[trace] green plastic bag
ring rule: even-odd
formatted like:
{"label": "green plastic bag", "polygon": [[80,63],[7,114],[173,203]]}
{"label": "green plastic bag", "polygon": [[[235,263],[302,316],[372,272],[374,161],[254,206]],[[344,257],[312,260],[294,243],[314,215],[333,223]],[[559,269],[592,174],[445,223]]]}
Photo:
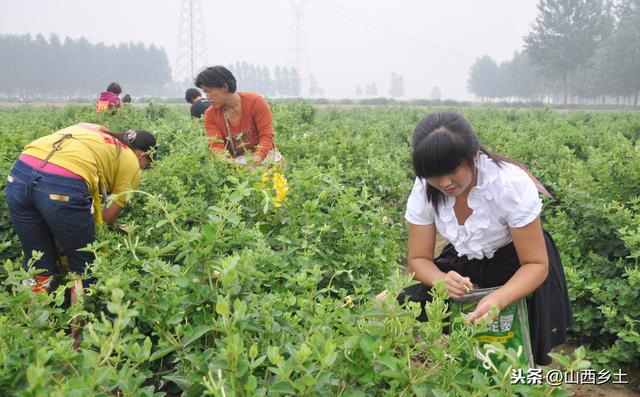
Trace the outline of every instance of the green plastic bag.
{"label": "green plastic bag", "polygon": [[[488,327],[486,331],[475,333],[475,337],[483,348],[475,352],[476,358],[486,370],[490,369],[492,363],[498,368],[500,363],[493,353],[490,347],[484,348],[486,344],[501,344],[516,351],[521,347],[523,352],[520,356],[520,363],[529,368],[535,368],[532,351],[527,309],[526,298],[522,298],[504,308],[499,315]],[[452,317],[473,312],[481,299],[498,288],[473,289],[459,300],[452,302],[451,307]]]}

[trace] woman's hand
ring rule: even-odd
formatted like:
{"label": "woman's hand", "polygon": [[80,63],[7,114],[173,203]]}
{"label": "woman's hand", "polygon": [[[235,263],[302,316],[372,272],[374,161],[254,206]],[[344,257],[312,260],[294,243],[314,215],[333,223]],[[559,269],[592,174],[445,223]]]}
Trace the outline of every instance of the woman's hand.
{"label": "woman's hand", "polygon": [[250,158],[250,159],[253,163],[257,165],[262,163],[263,159],[262,158],[259,154],[255,153]]}
{"label": "woman's hand", "polygon": [[111,224],[115,224],[117,221],[120,212],[122,208],[115,203],[112,203],[111,205],[103,209],[102,210],[102,216],[103,222],[110,225]]}
{"label": "woman's hand", "polygon": [[469,277],[464,277],[458,273],[454,271],[450,271],[445,275],[444,279],[446,283],[446,289],[450,296],[454,299],[459,299],[464,295],[469,292],[473,285]]}
{"label": "woman's hand", "polygon": [[496,305],[498,311],[502,310],[504,307],[502,300],[497,290],[491,293],[480,300],[474,311],[468,314],[465,321],[468,323],[471,323],[489,317],[491,313],[491,308]]}
{"label": "woman's hand", "polygon": [[383,300],[387,298],[388,292],[389,291],[385,290],[376,295],[375,299],[378,300]]}

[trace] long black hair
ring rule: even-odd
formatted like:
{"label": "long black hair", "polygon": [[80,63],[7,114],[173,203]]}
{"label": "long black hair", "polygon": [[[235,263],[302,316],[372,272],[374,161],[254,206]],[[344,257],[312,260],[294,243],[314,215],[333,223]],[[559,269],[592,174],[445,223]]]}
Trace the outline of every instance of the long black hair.
{"label": "long black hair", "polygon": [[[456,112],[438,112],[430,115],[421,120],[414,129],[412,140],[412,158],[413,166],[416,176],[424,179],[453,173],[457,167],[464,163],[474,169],[475,157],[478,152],[484,153],[500,166],[500,162],[505,158],[491,154],[482,146],[476,133],[466,119]],[[438,213],[439,206],[444,197],[443,193],[427,183],[426,190],[427,200],[433,204],[436,213]]]}

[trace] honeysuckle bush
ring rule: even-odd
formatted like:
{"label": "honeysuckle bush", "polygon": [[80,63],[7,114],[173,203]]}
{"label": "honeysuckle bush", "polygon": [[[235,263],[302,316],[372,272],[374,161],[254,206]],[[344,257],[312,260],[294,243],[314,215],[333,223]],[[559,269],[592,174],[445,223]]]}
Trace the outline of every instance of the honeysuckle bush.
{"label": "honeysuckle bush", "polygon": [[[140,128],[155,132],[161,145],[159,161],[143,173],[143,182],[122,214],[125,234],[99,227],[97,241],[88,248],[97,254],[91,269],[96,280],[79,306],[67,307],[63,285],[50,295],[34,295],[19,285],[30,273],[22,270],[19,243],[12,231],[2,189],[0,193],[0,254],[4,260],[0,273],[0,392],[19,395],[170,395],[414,395],[563,395],[561,388],[510,384],[517,353],[498,350],[505,360],[498,368],[483,372],[461,357],[472,357],[474,342],[464,326],[443,337],[445,324],[462,319],[448,319],[442,290],[428,308],[430,322],[416,323],[417,306],[399,307],[393,296],[411,281],[403,273],[407,238],[402,213],[413,182],[410,161],[410,137],[413,127],[429,110],[413,108],[333,109],[318,111],[305,103],[272,104],[277,146],[285,154],[288,191],[280,196],[266,183],[264,166],[255,171],[211,159],[201,122],[188,119],[188,108],[154,104],[138,109],[127,107],[115,117],[96,115],[91,106],[70,106],[65,108],[0,110],[0,170],[7,174],[25,142],[80,121],[106,124],[113,130]],[[624,113],[556,113],[546,110],[524,112],[462,109],[489,148],[523,162],[555,195],[545,202],[544,223],[559,244],[576,318],[574,341],[592,346],[587,358],[603,366],[632,366],[640,357],[637,260],[640,255],[640,219],[637,189],[640,170],[637,144],[640,116]],[[84,339],[79,350],[71,350],[70,328],[82,323]],[[586,365],[580,353],[573,360],[558,356],[565,367],[575,369]],[[391,291],[387,299],[377,303],[372,297],[385,287]]]}

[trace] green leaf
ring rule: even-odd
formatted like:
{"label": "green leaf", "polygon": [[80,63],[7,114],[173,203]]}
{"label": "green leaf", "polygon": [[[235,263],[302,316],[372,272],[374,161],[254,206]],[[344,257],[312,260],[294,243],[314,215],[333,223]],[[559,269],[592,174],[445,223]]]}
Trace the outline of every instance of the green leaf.
{"label": "green leaf", "polygon": [[240,216],[236,214],[230,214],[227,219],[228,222],[235,226],[239,224],[241,220]]}
{"label": "green leaf", "polygon": [[110,313],[115,314],[117,314],[121,306],[119,303],[109,302],[107,304],[107,309]]}
{"label": "green leaf", "polygon": [[365,318],[370,318],[383,317],[388,315],[389,313],[385,310],[379,308],[375,308],[373,309],[369,309],[362,313],[361,316]]}
{"label": "green leaf", "polygon": [[357,389],[353,388],[349,388],[348,390],[347,388],[343,394],[344,397],[367,397],[367,395],[364,391]]}
{"label": "green leaf", "polygon": [[586,351],[584,346],[580,346],[574,350],[574,355],[577,361],[578,360],[583,360],[586,356]]}
{"label": "green leaf", "polygon": [[373,351],[374,343],[373,339],[369,336],[365,334],[366,335],[361,335],[360,341],[359,342],[359,346],[366,357],[368,358],[372,357]]}
{"label": "green leaf", "polygon": [[230,314],[230,310],[228,304],[225,302],[221,300],[218,300],[217,304],[216,302],[216,312],[221,315],[228,315]]}
{"label": "green leaf", "polygon": [[199,326],[192,329],[191,334],[187,338],[182,340],[182,347],[185,348],[208,332],[212,330],[212,326]]}
{"label": "green leaf", "polygon": [[321,361],[323,365],[327,367],[331,367],[333,365],[337,358],[337,353],[335,352],[331,352],[323,357]]}
{"label": "green leaf", "polygon": [[170,346],[172,347],[167,347],[154,351],[149,358],[149,361],[154,361],[165,356],[170,353],[177,349],[175,348],[177,347]]}
{"label": "green leaf", "polygon": [[430,389],[430,385],[427,383],[422,382],[424,383],[413,384],[411,388],[415,397],[427,397],[428,393]]}
{"label": "green leaf", "polygon": [[555,353],[550,353],[552,352],[548,353],[549,357],[556,361],[564,368],[569,368],[570,366],[570,361],[569,357],[565,356],[566,355]]}
{"label": "green leaf", "polygon": [[244,390],[250,393],[254,392],[257,388],[257,379],[255,376],[251,375],[247,378],[247,380],[244,386]]}
{"label": "green leaf", "polygon": [[229,370],[229,365],[226,356],[222,355],[218,355],[218,356],[212,359],[208,362],[208,368],[214,370],[212,369],[218,370],[216,369]]}
{"label": "green leaf", "polygon": [[253,343],[249,350],[249,356],[252,360],[256,358],[258,354],[258,348],[256,343]]}
{"label": "green leaf", "polygon": [[37,325],[41,325],[45,323],[48,320],[49,316],[49,311],[47,310],[42,310],[35,321],[36,326]]}
{"label": "green leaf", "polygon": [[376,362],[380,362],[388,368],[393,371],[398,371],[398,361],[396,358],[390,357],[386,355],[384,355],[376,358]]}
{"label": "green leaf", "polygon": [[361,382],[366,384],[367,383],[371,382],[374,376],[374,372],[373,368],[367,368],[358,378]]}
{"label": "green leaf", "polygon": [[267,349],[267,358],[268,356],[270,362],[274,365],[276,365],[283,361],[283,357],[281,356],[280,355],[278,346],[269,346]]}
{"label": "green leaf", "polygon": [[571,391],[562,389],[563,388],[554,387],[550,395],[552,397],[568,397],[576,395],[572,392]]}
{"label": "green leaf", "polygon": [[271,385],[268,390],[273,393],[280,393],[284,394],[295,395],[296,394],[296,390],[290,383],[285,381],[281,381]]}
{"label": "green leaf", "polygon": [[190,389],[192,387],[193,383],[183,378],[178,376],[167,375],[162,377],[165,380],[175,383],[181,390],[186,391]]}
{"label": "green leaf", "polygon": [[267,358],[266,355],[263,355],[259,357],[252,363],[251,368],[254,369],[260,366],[266,359]]}
{"label": "green leaf", "polygon": [[250,366],[250,365],[249,361],[245,358],[241,358],[238,363],[237,366],[237,370],[235,375],[238,379],[244,377],[248,370]]}

